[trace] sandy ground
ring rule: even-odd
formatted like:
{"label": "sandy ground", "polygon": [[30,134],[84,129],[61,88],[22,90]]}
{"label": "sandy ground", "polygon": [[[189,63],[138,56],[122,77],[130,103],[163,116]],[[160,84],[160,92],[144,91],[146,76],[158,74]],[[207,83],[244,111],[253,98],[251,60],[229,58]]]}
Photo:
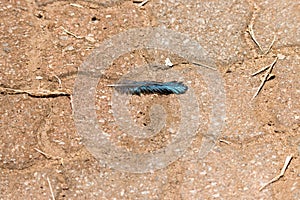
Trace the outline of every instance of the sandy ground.
{"label": "sandy ground", "polygon": [[[111,1],[92,0],[84,1],[26,0],[0,0],[0,92],[0,199],[300,199],[300,66],[300,3],[292,0],[266,1],[253,0],[237,1],[197,1],[151,0],[142,6],[129,0]],[[182,81],[190,87],[186,95],[164,95],[120,96],[108,85],[127,78],[135,80],[154,79],[160,81],[173,80]],[[165,27],[166,33],[151,39],[144,33],[134,32],[133,37],[127,31],[146,28]],[[202,48],[180,56],[177,50],[195,40]],[[292,156],[283,177],[260,190],[266,183],[279,174],[288,156]],[[192,65],[189,56],[199,53],[200,61],[218,70]],[[154,49],[159,46],[167,47],[168,36],[177,43],[167,49]],[[255,76],[250,75],[273,62],[272,67]],[[148,39],[151,48],[136,48]],[[169,68],[164,65],[167,57],[175,65]],[[182,33],[191,39],[180,38],[176,41],[176,33]],[[266,81],[257,96],[253,98],[263,80]],[[129,107],[125,116],[123,107]],[[122,118],[133,119],[128,122]]]}

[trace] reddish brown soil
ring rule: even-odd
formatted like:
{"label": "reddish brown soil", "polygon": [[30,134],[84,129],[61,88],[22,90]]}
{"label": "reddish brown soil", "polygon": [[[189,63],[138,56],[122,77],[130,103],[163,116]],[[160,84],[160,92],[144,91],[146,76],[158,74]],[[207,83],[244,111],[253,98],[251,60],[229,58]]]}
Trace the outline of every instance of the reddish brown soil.
{"label": "reddish brown soil", "polygon": [[[0,103],[0,199],[96,199],[300,199],[300,163],[299,159],[300,147],[300,56],[299,51],[300,39],[300,7],[297,1],[219,1],[165,1],[151,0],[141,8],[130,0],[110,1],[93,0],[85,1],[1,0],[0,5]],[[226,98],[226,120],[215,146],[204,159],[200,159],[196,156],[209,122],[209,110],[204,104],[209,97],[198,98],[202,103],[203,121],[191,146],[183,156],[165,168],[149,173],[136,173],[122,172],[100,164],[86,147],[83,139],[77,132],[72,112],[70,95],[36,97],[25,93],[17,94],[7,89],[26,90],[33,93],[42,89],[53,91],[58,90],[61,79],[63,91],[72,91],[80,66],[103,41],[117,34],[133,28],[164,26],[170,29],[187,34],[198,41],[216,63],[224,83]],[[162,51],[156,52],[142,50],[121,56],[105,73],[106,78],[98,84],[97,101],[99,123],[110,136],[111,141],[121,148],[135,152],[151,152],[168,145],[180,122],[180,110],[178,102],[174,95],[168,98],[155,95],[136,97],[131,98],[132,109],[131,114],[139,126],[150,124],[150,105],[161,102],[167,106],[167,127],[157,135],[142,141],[126,135],[113,124],[107,123],[114,118],[110,112],[111,88],[104,89],[106,84],[111,84],[133,66],[141,66],[153,61],[164,63],[165,57],[170,57],[172,61],[179,63],[182,59]],[[262,81],[262,75],[251,77],[252,73],[273,62],[275,55],[280,56],[272,72],[274,76],[268,81],[255,99],[250,101]],[[197,95],[206,90],[205,82],[190,68],[184,64],[179,64],[173,69],[184,71],[192,86],[202,85],[194,88]],[[294,156],[283,177],[259,192],[260,187],[279,174],[287,155]],[[247,26],[252,23],[258,41],[265,51],[276,35],[275,43],[266,55],[261,53],[247,32]]]}

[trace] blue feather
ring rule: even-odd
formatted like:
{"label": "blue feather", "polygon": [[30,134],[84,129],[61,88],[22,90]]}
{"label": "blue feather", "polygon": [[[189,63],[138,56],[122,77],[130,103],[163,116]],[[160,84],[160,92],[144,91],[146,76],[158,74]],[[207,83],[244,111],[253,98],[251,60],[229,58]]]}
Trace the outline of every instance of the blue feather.
{"label": "blue feather", "polygon": [[139,81],[141,82],[136,81],[132,81],[126,80],[127,81],[123,81],[120,83],[112,85],[108,85],[115,87],[116,90],[121,93],[134,95],[149,94],[160,94],[164,95],[175,94],[183,94],[187,91],[188,87],[181,82],[174,81],[168,82],[145,81]]}

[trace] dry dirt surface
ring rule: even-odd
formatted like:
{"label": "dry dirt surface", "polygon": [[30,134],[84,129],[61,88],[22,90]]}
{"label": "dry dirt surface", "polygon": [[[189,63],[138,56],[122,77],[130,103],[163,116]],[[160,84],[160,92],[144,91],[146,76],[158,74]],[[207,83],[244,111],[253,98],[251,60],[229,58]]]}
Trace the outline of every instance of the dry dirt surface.
{"label": "dry dirt surface", "polygon": [[[145,2],[126,0],[80,0],[76,1],[50,0],[0,0],[0,199],[194,199],[300,199],[300,28],[300,2],[293,0],[280,0],[276,1],[256,0],[227,1],[221,0],[188,1],[184,0],[150,0]],[[141,81],[149,80],[162,81],[181,81],[189,87],[185,95],[120,95],[111,85],[126,79]],[[265,185],[282,172],[281,177]],[[255,75],[251,75],[266,66],[265,70]],[[165,65],[167,59],[173,64]]]}

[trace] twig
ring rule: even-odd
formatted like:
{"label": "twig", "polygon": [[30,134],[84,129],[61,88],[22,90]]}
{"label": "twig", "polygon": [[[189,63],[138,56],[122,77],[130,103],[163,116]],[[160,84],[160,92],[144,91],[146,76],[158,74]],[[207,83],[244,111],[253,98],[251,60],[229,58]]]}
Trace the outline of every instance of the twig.
{"label": "twig", "polygon": [[253,100],[259,93],[263,87],[265,83],[268,79],[270,74],[271,73],[274,66],[278,59],[278,57],[276,57],[274,61],[269,65],[269,69],[268,70],[265,74],[264,78],[261,83],[257,90],[257,91],[254,95],[251,100]]}
{"label": "twig", "polygon": [[193,62],[191,63],[198,66],[200,66],[213,70],[217,71],[217,69],[207,65],[201,63],[197,63]]}
{"label": "twig", "polygon": [[4,88],[0,87],[0,93],[13,94],[27,94],[33,97],[50,97],[65,96],[69,96],[71,95],[71,91],[67,89],[61,89],[52,91],[44,89],[34,90],[26,90],[18,89],[8,88]]}
{"label": "twig", "polygon": [[259,191],[261,191],[267,186],[274,182],[279,180],[283,175],[284,177],[284,174],[293,157],[291,156],[287,156],[283,167],[281,170],[280,174],[279,175],[275,177],[267,183],[261,187],[260,186]]}
{"label": "twig", "polygon": [[49,177],[47,177],[47,179],[50,190],[52,198],[52,200],[56,200],[55,199],[53,191],[50,180],[49,181]]}
{"label": "twig", "polygon": [[82,39],[85,37],[75,35],[75,34],[67,30],[62,26],[60,27],[64,30],[63,31],[72,36],[76,38],[77,39]]}

